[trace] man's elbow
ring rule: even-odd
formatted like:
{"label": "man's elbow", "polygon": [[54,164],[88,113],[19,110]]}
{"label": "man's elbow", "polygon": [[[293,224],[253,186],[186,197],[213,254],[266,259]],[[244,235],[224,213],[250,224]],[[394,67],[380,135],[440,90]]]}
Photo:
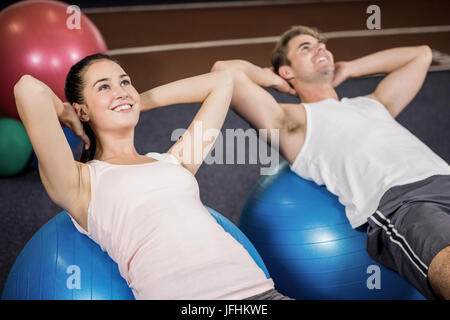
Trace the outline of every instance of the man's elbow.
{"label": "man's elbow", "polygon": [[218,60],[220,61],[216,61],[213,65],[211,69],[211,72],[215,72],[224,70],[225,68],[225,61],[224,61]]}
{"label": "man's elbow", "polygon": [[235,64],[240,63],[236,60],[230,60],[228,61],[216,61],[211,69],[211,72],[221,72],[226,71],[232,78],[235,84],[238,83],[243,83],[249,80],[245,73]]}
{"label": "man's elbow", "polygon": [[244,62],[243,60],[235,59],[233,60],[222,60],[216,61],[213,65],[210,72],[227,70],[231,71],[238,70],[242,69]]}
{"label": "man's elbow", "polygon": [[219,60],[214,63],[211,69],[211,72],[222,71],[233,71],[237,69],[236,66],[237,62],[238,64],[237,60]]}

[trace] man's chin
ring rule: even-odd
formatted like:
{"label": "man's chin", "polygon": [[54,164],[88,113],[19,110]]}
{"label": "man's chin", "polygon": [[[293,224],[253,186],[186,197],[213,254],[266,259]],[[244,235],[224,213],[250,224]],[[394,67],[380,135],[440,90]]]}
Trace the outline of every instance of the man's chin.
{"label": "man's chin", "polygon": [[325,82],[332,82],[334,78],[334,67],[326,67],[328,68],[324,68],[320,70],[319,69],[320,78]]}

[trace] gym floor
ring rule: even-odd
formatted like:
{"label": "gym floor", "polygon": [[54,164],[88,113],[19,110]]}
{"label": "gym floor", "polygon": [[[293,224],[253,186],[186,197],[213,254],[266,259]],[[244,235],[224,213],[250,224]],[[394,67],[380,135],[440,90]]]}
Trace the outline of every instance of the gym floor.
{"label": "gym floor", "polygon": [[[141,1],[135,6],[101,7],[84,6],[83,1],[78,2],[82,10],[95,24],[105,39],[110,54],[116,57],[132,79],[137,91],[143,91],[158,85],[186,77],[208,72],[215,61],[238,58],[245,59],[261,66],[270,66],[270,53],[278,36],[291,26],[301,24],[316,27],[328,37],[327,47],[334,55],[336,61],[353,59],[380,50],[394,47],[428,44],[433,50],[433,62],[421,92],[397,119],[401,123],[421,139],[446,161],[450,163],[450,148],[448,130],[450,126],[450,93],[448,89],[450,78],[450,2],[445,0],[408,1],[239,1],[146,5]],[[0,177],[0,293],[15,259],[28,240],[45,222],[61,211],[48,197],[37,173],[31,166],[26,171],[14,177]],[[260,177],[259,165],[246,164],[220,165],[202,165],[197,175],[203,202],[238,224],[240,213],[250,191]],[[143,114],[136,130],[136,146],[139,152],[165,152],[172,143],[170,133],[177,128],[185,128],[198,108],[197,104],[164,108]],[[380,77],[375,76],[362,79],[351,79],[337,88],[340,96],[348,95],[352,96],[373,90]],[[366,23],[371,14],[366,13],[367,8],[374,3],[380,7],[380,29],[369,30]],[[248,128],[247,124],[230,111],[223,128]],[[270,91],[280,101],[299,101],[294,97]],[[79,154],[81,148],[74,150]]]}

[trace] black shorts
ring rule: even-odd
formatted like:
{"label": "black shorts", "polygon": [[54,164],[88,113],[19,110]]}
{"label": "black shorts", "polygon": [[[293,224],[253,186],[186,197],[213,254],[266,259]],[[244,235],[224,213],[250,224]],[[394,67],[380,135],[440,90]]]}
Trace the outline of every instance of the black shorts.
{"label": "black shorts", "polygon": [[391,188],[383,196],[376,212],[368,219],[367,238],[366,248],[372,258],[397,272],[414,286],[428,299],[436,298],[432,291],[427,278],[429,265],[438,252],[450,245],[450,175],[435,175],[424,180]]}

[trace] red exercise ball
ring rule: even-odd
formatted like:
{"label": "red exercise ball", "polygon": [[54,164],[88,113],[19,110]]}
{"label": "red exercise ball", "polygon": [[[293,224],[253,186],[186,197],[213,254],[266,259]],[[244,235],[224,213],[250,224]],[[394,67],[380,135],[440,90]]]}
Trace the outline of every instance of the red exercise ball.
{"label": "red exercise ball", "polygon": [[13,92],[14,85],[23,74],[30,74],[47,84],[61,100],[65,101],[64,90],[65,78],[71,66],[86,56],[98,52],[106,53],[107,49],[104,39],[96,27],[85,15],[66,4],[58,1],[37,0],[19,2],[4,9],[0,14],[0,76],[0,114],[20,120],[15,103]]}

